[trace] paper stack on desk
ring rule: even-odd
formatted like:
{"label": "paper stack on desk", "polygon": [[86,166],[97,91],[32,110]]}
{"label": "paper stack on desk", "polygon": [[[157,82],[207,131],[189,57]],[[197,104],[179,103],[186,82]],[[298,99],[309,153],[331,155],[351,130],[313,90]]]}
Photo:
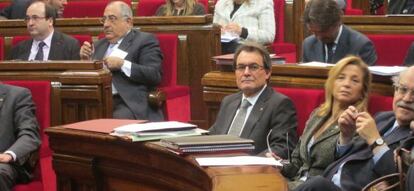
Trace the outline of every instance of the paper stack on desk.
{"label": "paper stack on desk", "polygon": [[197,128],[197,126],[192,124],[174,121],[168,121],[164,122],[154,122],[135,124],[130,124],[118,127],[114,129],[112,135],[119,136],[126,136],[130,137],[134,141],[141,141],[154,140],[171,137],[193,136],[197,135],[201,135],[207,133],[208,131],[201,129]]}
{"label": "paper stack on desk", "polygon": [[251,165],[264,165],[279,166],[283,166],[281,162],[276,160],[273,158],[266,157],[248,156],[234,156],[232,157],[196,157],[196,161],[198,162],[200,166],[230,166]]}

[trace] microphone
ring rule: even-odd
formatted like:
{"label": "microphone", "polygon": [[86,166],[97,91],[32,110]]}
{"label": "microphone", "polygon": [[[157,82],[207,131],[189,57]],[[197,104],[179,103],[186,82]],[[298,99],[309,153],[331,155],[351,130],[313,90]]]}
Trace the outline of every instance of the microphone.
{"label": "microphone", "polygon": [[[290,153],[289,144],[288,131],[286,134],[286,145],[288,153],[288,158],[289,159],[285,160],[279,157],[280,158],[279,161],[284,165],[289,164],[291,160],[290,159]],[[273,129],[271,129],[267,135],[266,140],[267,145],[268,149],[268,152],[272,154],[273,153],[270,146],[270,134],[271,134]]]}

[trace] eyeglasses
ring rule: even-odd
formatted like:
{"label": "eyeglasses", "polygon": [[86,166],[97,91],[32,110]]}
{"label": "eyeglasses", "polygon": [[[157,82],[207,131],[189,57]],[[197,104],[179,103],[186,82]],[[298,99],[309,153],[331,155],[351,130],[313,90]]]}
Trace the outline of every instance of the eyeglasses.
{"label": "eyeglasses", "polygon": [[265,67],[257,64],[251,64],[247,65],[243,64],[239,64],[235,66],[235,70],[240,71],[240,72],[245,71],[246,67],[247,68],[251,71],[254,72],[260,69],[264,68]]}
{"label": "eyeglasses", "polygon": [[[107,19],[110,23],[113,23],[119,19],[117,16],[113,15],[108,15],[110,16],[103,16],[100,20],[100,21],[103,25]],[[124,17],[126,17],[125,15]]]}
{"label": "eyeglasses", "polygon": [[24,19],[25,22],[27,23],[31,20],[35,22],[39,21],[40,19],[44,19],[47,17],[42,17],[35,15],[31,16],[26,16]]}
{"label": "eyeglasses", "polygon": [[405,94],[410,93],[411,97],[414,97],[414,90],[407,87],[401,84],[399,85],[394,86],[396,92],[400,94],[401,95],[407,95]]}

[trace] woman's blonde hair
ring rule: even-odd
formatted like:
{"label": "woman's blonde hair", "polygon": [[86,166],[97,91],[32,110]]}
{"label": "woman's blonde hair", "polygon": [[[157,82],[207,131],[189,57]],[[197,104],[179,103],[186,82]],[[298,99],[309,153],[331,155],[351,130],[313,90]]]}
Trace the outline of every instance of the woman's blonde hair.
{"label": "woman's blonde hair", "polygon": [[333,102],[334,101],[333,94],[334,85],[335,81],[346,66],[350,65],[354,65],[359,67],[363,74],[363,81],[362,96],[354,105],[358,111],[366,111],[367,109],[372,77],[366,64],[361,58],[354,56],[347,56],[336,63],[336,65],[331,68],[328,75],[328,78],[325,83],[325,102],[321,105],[319,110],[318,115],[321,116],[329,114],[332,110]]}
{"label": "woman's blonde hair", "polygon": [[[195,6],[197,2],[197,0],[184,0],[185,7],[184,10],[184,14],[182,15],[191,15],[193,12]],[[172,16],[174,11],[174,5],[172,1],[173,0],[166,0],[166,5],[165,16]]]}

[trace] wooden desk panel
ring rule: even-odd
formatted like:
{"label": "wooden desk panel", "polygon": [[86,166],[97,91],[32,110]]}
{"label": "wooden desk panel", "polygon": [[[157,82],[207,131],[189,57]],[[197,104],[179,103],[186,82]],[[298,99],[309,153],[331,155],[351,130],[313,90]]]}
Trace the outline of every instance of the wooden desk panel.
{"label": "wooden desk panel", "polygon": [[49,137],[50,146],[54,152],[53,157],[53,167],[57,175],[58,191],[66,191],[81,190],[85,191],[94,190],[103,190],[120,191],[131,190],[154,191],[158,190],[181,191],[232,191],[237,190],[244,191],[259,190],[257,191],[287,190],[287,185],[285,180],[275,168],[259,166],[235,167],[214,167],[204,168],[197,165],[192,156],[182,157],[172,153],[164,148],[149,142],[134,142],[105,134],[89,132],[58,127],[52,127],[45,130]]}
{"label": "wooden desk panel", "polygon": [[0,80],[44,80],[51,81],[51,124],[52,126],[99,118],[112,118],[112,112],[111,74],[108,70],[102,69],[102,62],[83,61],[56,61],[47,63],[25,62],[0,62]]}

